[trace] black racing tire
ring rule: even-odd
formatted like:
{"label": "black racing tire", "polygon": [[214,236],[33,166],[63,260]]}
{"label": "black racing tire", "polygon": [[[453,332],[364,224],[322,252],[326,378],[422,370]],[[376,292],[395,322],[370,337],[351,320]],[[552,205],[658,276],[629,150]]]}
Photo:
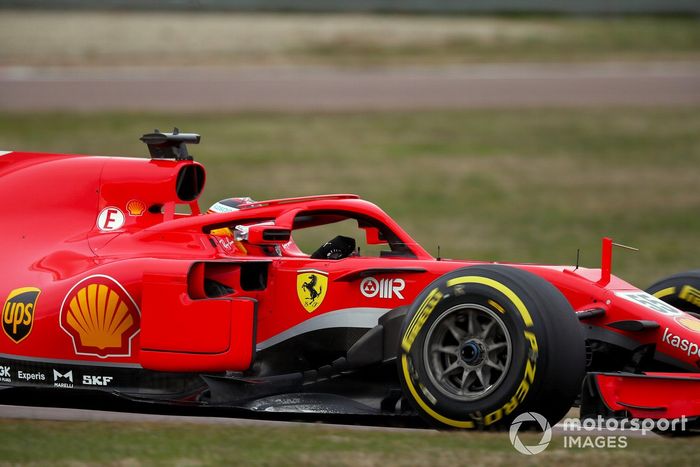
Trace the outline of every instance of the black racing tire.
{"label": "black racing tire", "polygon": [[665,302],[683,311],[700,314],[700,270],[693,270],[673,275],[658,281],[646,289],[647,293],[651,294]]}
{"label": "black racing tire", "polygon": [[583,330],[566,298],[549,282],[527,271],[503,265],[480,265],[456,270],[442,276],[430,284],[416,299],[408,311],[401,330],[397,363],[404,395],[415,409],[432,425],[444,429],[507,429],[515,417],[524,412],[536,412],[546,417],[550,424],[558,422],[569,410],[580,392],[585,370],[585,342]]}

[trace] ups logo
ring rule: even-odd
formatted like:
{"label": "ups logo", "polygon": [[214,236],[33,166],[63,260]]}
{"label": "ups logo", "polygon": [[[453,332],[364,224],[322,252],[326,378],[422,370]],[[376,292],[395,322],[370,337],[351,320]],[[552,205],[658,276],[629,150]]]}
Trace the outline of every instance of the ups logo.
{"label": "ups logo", "polygon": [[18,343],[25,339],[30,333],[33,325],[34,317],[34,312],[37,300],[40,293],[40,289],[32,287],[26,287],[13,290],[8,296],[4,305],[2,315],[2,319],[3,329],[6,334],[13,342]]}

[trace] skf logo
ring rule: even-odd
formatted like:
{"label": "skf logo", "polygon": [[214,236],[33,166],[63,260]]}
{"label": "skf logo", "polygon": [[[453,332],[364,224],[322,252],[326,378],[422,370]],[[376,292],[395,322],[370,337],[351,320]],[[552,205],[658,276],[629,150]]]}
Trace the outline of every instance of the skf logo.
{"label": "skf logo", "polygon": [[10,371],[10,367],[8,366],[0,366],[0,382],[4,382],[7,383],[11,382]]}
{"label": "skf logo", "polygon": [[4,305],[2,314],[3,328],[7,336],[16,343],[18,343],[25,339],[30,333],[32,329],[34,318],[34,313],[38,297],[40,293],[40,289],[32,287],[26,287],[13,290],[9,295]]}
{"label": "skf logo", "polygon": [[405,281],[400,278],[387,278],[379,280],[372,277],[367,277],[360,283],[360,290],[363,295],[368,298],[373,298],[378,296],[383,299],[391,299],[395,297],[399,299],[404,299],[404,297],[401,293],[405,287]]}
{"label": "skf logo", "polygon": [[61,306],[60,319],[60,327],[72,338],[76,355],[92,355],[104,358],[110,356],[131,356],[131,340],[139,332],[140,311],[132,298],[120,284],[110,277],[101,275],[95,275],[84,279],[78,283],[68,292]]}
{"label": "skf logo", "polygon": [[307,270],[305,271],[299,271],[297,277],[297,289],[298,297],[302,305],[307,312],[311,313],[319,307],[323,301],[327,292],[328,282],[327,273],[322,271],[314,270]]}
{"label": "skf logo", "polygon": [[120,229],[125,224],[125,217],[123,212],[118,207],[105,207],[99,214],[97,220],[97,226],[99,230],[107,232],[108,231],[114,231]]}
{"label": "skf logo", "polygon": [[82,381],[84,385],[93,386],[107,386],[114,378],[110,376],[100,376],[84,375]]}
{"label": "skf logo", "polygon": [[72,370],[67,372],[63,374],[54,369],[53,371],[54,387],[69,388],[73,388],[73,375]]}

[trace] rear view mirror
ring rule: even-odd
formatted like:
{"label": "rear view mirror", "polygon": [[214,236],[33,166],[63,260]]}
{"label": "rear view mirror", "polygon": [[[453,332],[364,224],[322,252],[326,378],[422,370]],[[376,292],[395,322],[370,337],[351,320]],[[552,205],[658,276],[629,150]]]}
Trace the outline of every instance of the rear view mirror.
{"label": "rear view mirror", "polygon": [[382,233],[378,228],[374,227],[363,227],[366,233],[366,243],[369,245],[377,245],[386,244],[387,242]]}
{"label": "rear view mirror", "polygon": [[272,225],[255,225],[248,228],[248,242],[252,244],[261,245],[280,245],[289,242],[291,237],[291,230],[282,228]]}

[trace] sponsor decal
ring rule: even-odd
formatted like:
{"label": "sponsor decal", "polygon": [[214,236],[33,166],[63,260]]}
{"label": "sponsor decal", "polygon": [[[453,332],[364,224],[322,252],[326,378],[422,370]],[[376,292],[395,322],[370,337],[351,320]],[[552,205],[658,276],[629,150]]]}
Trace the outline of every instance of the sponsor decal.
{"label": "sponsor decal", "polygon": [[615,295],[619,297],[645,307],[659,313],[669,316],[684,315],[682,311],[666,303],[654,296],[642,291],[636,291],[632,292],[615,292]]}
{"label": "sponsor decal", "polygon": [[58,370],[53,369],[53,373],[54,387],[67,388],[73,388],[73,374],[72,370],[62,374]]}
{"label": "sponsor decal", "polygon": [[16,289],[10,292],[4,305],[2,315],[3,328],[5,333],[13,342],[18,343],[27,338],[33,328],[34,314],[37,300],[40,293],[40,289],[32,287],[25,287]]}
{"label": "sponsor decal", "polygon": [[125,217],[123,212],[118,207],[105,207],[99,214],[97,220],[97,225],[98,229],[105,232],[114,231],[122,228],[125,222]]}
{"label": "sponsor decal", "polygon": [[234,249],[235,243],[232,236],[215,236],[216,240],[224,251],[229,253],[233,251]]}
{"label": "sponsor decal", "polygon": [[700,320],[690,315],[680,316],[675,318],[676,322],[685,328],[691,331],[700,333]]}
{"label": "sponsor decal", "polygon": [[692,356],[696,356],[700,357],[700,348],[697,343],[690,341],[672,333],[669,328],[666,328],[662,337],[662,341],[670,346],[675,348],[681,351],[686,353],[688,357]]}
{"label": "sponsor decal", "polygon": [[83,385],[92,386],[107,386],[114,378],[110,376],[104,376],[84,375],[82,379]]}
{"label": "sponsor decal", "polygon": [[404,297],[401,293],[405,287],[405,281],[400,278],[386,278],[379,280],[373,277],[366,277],[360,284],[360,291],[365,297],[370,298],[378,297],[382,299],[391,299],[395,297],[399,299],[404,299]]}
{"label": "sponsor decal", "polygon": [[59,320],[61,328],[72,338],[75,354],[97,356],[101,358],[131,355],[131,340],[139,332],[140,311],[134,300],[118,282],[109,276],[93,275],[80,281],[69,291],[62,303]]}
{"label": "sponsor decal", "polygon": [[146,205],[142,200],[132,199],[126,204],[126,208],[129,215],[135,217],[139,217],[143,215],[146,209]]}
{"label": "sponsor decal", "polygon": [[41,382],[46,381],[46,375],[40,372],[32,373],[24,372],[20,370],[17,374],[18,380],[30,381],[34,381]]}
{"label": "sponsor decal", "polygon": [[700,307],[700,290],[697,289],[689,285],[684,285],[679,294],[679,298],[695,306]]}
{"label": "sponsor decal", "polygon": [[0,366],[0,382],[9,383],[11,382],[10,367],[11,366]]}
{"label": "sponsor decal", "polygon": [[311,313],[317,309],[321,304],[326,296],[328,285],[328,278],[326,272],[315,270],[298,271],[297,278],[297,291],[298,297],[302,305],[307,312]]}

